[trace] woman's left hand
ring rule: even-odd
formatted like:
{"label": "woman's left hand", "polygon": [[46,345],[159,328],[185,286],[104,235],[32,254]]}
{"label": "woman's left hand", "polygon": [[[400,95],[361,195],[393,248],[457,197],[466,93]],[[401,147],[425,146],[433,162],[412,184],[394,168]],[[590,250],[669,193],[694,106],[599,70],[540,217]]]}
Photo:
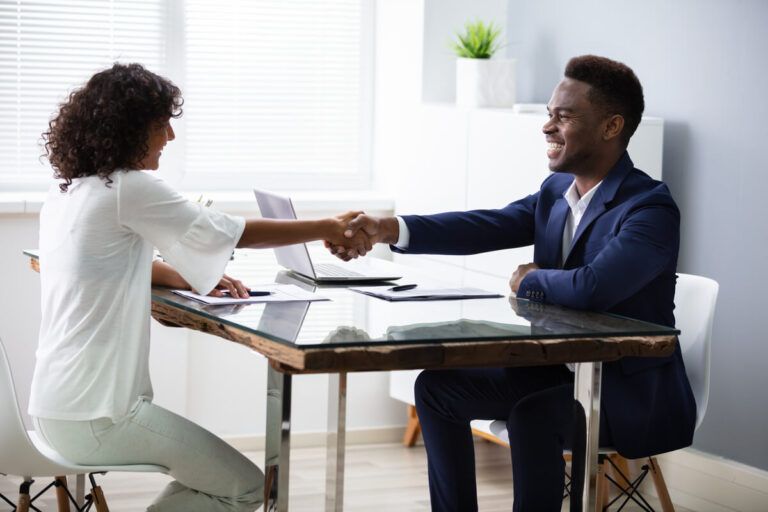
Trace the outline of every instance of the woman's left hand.
{"label": "woman's left hand", "polygon": [[220,297],[227,295],[234,298],[248,298],[250,289],[239,280],[225,274],[220,281],[214,290],[209,293],[209,296]]}

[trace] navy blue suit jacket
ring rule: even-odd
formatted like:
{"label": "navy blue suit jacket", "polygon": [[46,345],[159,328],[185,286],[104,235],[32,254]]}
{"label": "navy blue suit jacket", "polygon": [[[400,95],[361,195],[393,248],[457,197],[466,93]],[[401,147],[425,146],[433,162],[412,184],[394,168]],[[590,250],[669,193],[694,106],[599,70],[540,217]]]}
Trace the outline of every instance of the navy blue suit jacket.
{"label": "navy blue suit jacket", "polygon": [[[679,239],[679,211],[666,186],[636,168],[625,152],[598,188],[580,222],[567,257],[562,261],[562,238],[569,207],[563,195],[574,179],[569,173],[554,173],[546,179],[538,192],[500,209],[445,213],[423,216],[403,216],[411,236],[407,253],[453,254],[464,255],[534,244],[534,261],[541,269],[528,274],[519,286],[518,297],[580,309],[607,312],[674,327],[674,297]],[[696,407],[678,346],[674,354],[665,358],[627,358],[603,364],[602,406],[615,448],[626,457],[636,458],[678,449],[691,444],[695,425]]]}

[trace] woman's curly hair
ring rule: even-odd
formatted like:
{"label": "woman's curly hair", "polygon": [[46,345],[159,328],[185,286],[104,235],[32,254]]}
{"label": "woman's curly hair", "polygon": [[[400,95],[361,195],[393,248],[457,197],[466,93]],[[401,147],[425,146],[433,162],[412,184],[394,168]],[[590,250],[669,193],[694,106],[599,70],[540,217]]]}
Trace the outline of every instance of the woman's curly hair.
{"label": "woman's curly hair", "polygon": [[158,123],[181,116],[183,100],[180,89],[170,81],[147,70],[140,64],[115,64],[110,68],[95,74],[83,87],[72,92],[49,123],[48,130],[42,134],[46,155],[54,170],[54,177],[65,181],[58,186],[65,193],[74,178],[97,175],[106,181],[107,187],[111,183],[110,174],[117,169],[134,169],[147,154],[150,129]]}

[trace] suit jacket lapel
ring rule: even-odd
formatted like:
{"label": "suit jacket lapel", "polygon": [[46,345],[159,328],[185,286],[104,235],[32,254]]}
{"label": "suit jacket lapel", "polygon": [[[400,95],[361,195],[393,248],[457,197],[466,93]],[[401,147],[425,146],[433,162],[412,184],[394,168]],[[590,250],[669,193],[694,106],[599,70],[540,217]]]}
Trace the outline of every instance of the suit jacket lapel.
{"label": "suit jacket lapel", "polygon": [[562,254],[562,249],[563,233],[567,216],[569,212],[569,207],[564,197],[560,197],[553,205],[547,224],[545,235],[546,259],[546,268],[557,268],[561,267],[560,262]]}
{"label": "suit jacket lapel", "polygon": [[572,249],[579,241],[583,234],[587,229],[607,208],[607,204],[613,200],[622,182],[627,175],[634,167],[633,163],[626,151],[610,171],[596,191],[594,196],[590,202],[577,228],[563,266],[570,256]]}

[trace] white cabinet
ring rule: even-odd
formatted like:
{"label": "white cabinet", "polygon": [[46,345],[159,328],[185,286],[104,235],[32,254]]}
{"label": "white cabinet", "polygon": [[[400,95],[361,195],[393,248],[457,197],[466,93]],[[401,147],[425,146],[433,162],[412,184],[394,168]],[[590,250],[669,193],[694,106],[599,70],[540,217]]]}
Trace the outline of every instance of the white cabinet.
{"label": "white cabinet", "polygon": [[[541,129],[547,120],[545,105],[527,105],[524,112],[513,109],[465,109],[447,104],[424,104],[414,118],[414,140],[409,141],[406,158],[408,163],[402,171],[396,196],[396,214],[421,214],[484,208],[499,208],[537,191],[541,183],[549,174],[545,140]],[[533,258],[532,246],[469,256],[395,255],[396,262],[439,270],[442,280],[454,286],[451,276],[461,274],[450,270],[466,269],[475,272],[471,282],[463,284],[495,289],[504,284],[518,265],[530,262]],[[656,179],[661,179],[663,132],[663,119],[644,117],[628,148],[635,165]],[[390,389],[392,397],[413,405],[413,382],[418,371],[392,372]],[[470,313],[475,305],[470,301],[462,301],[461,311],[456,314]]]}

